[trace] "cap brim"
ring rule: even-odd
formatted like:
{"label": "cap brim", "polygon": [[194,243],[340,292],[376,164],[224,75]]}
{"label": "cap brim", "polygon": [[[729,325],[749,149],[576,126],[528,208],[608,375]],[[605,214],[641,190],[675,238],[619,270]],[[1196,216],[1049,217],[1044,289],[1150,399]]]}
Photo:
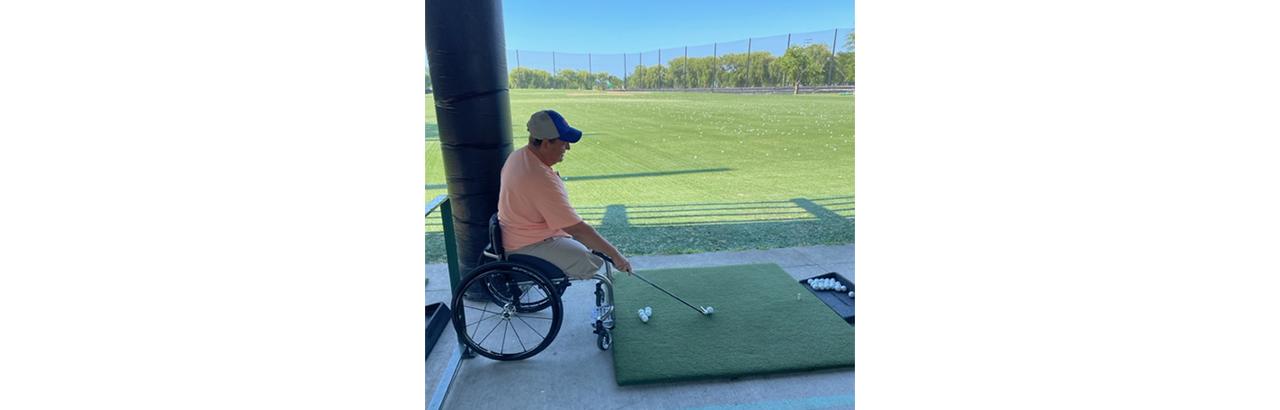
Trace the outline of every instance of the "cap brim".
{"label": "cap brim", "polygon": [[546,110],[545,112],[554,125],[556,129],[559,138],[570,143],[576,143],[582,138],[582,132],[568,125],[567,121],[557,112],[553,110]]}
{"label": "cap brim", "polygon": [[560,139],[570,143],[575,143],[579,141],[583,135],[581,131],[570,127],[560,133],[561,134]]}

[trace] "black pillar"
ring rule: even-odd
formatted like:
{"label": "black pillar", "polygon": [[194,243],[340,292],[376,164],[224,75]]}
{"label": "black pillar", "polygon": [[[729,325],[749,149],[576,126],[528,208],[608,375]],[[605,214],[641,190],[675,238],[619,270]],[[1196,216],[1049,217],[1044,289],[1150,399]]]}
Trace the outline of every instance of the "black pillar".
{"label": "black pillar", "polygon": [[487,226],[490,216],[496,212],[502,165],[512,150],[511,119],[501,0],[426,0],[426,39],[447,189],[452,208],[460,267],[463,275],[475,267],[487,241]]}

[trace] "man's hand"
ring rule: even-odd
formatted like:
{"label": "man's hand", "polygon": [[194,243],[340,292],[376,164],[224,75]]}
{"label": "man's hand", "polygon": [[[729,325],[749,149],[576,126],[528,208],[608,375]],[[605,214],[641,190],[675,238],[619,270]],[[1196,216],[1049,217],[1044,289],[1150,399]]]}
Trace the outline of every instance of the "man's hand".
{"label": "man's hand", "polygon": [[612,258],[614,262],[614,266],[619,270],[627,272],[630,276],[632,273],[632,268],[630,263],[625,257],[619,254]]}
{"label": "man's hand", "polygon": [[620,270],[625,271],[631,274],[632,268],[628,260],[610,243],[598,233],[595,229],[585,222],[580,222],[576,224],[562,229],[589,249],[596,250],[612,259],[614,267]]}

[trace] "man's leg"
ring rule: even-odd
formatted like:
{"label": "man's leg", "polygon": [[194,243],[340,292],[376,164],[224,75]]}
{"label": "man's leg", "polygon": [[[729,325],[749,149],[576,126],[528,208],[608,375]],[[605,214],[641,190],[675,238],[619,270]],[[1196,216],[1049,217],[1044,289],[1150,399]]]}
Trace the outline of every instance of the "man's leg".
{"label": "man's leg", "polygon": [[554,237],[543,241],[535,243],[511,252],[515,254],[523,254],[537,257],[548,261],[560,268],[569,278],[578,280],[591,279],[596,272],[604,265],[604,260],[595,255],[584,245],[570,237]]}

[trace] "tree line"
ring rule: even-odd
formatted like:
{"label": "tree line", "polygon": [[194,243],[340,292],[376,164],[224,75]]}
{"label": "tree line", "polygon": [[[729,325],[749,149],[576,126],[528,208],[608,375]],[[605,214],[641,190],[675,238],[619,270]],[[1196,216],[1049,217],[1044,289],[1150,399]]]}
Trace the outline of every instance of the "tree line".
{"label": "tree line", "polygon": [[[789,47],[782,56],[774,56],[770,52],[732,53],[713,57],[673,58],[665,65],[637,66],[622,79],[607,73],[565,69],[553,74],[544,70],[519,67],[509,72],[509,87],[515,88],[593,89],[598,90],[676,88],[794,87],[835,84],[853,84],[855,70],[854,35],[851,31],[845,38],[844,51],[832,53],[830,48],[822,44]],[[429,72],[426,81],[429,90],[431,82]]]}

